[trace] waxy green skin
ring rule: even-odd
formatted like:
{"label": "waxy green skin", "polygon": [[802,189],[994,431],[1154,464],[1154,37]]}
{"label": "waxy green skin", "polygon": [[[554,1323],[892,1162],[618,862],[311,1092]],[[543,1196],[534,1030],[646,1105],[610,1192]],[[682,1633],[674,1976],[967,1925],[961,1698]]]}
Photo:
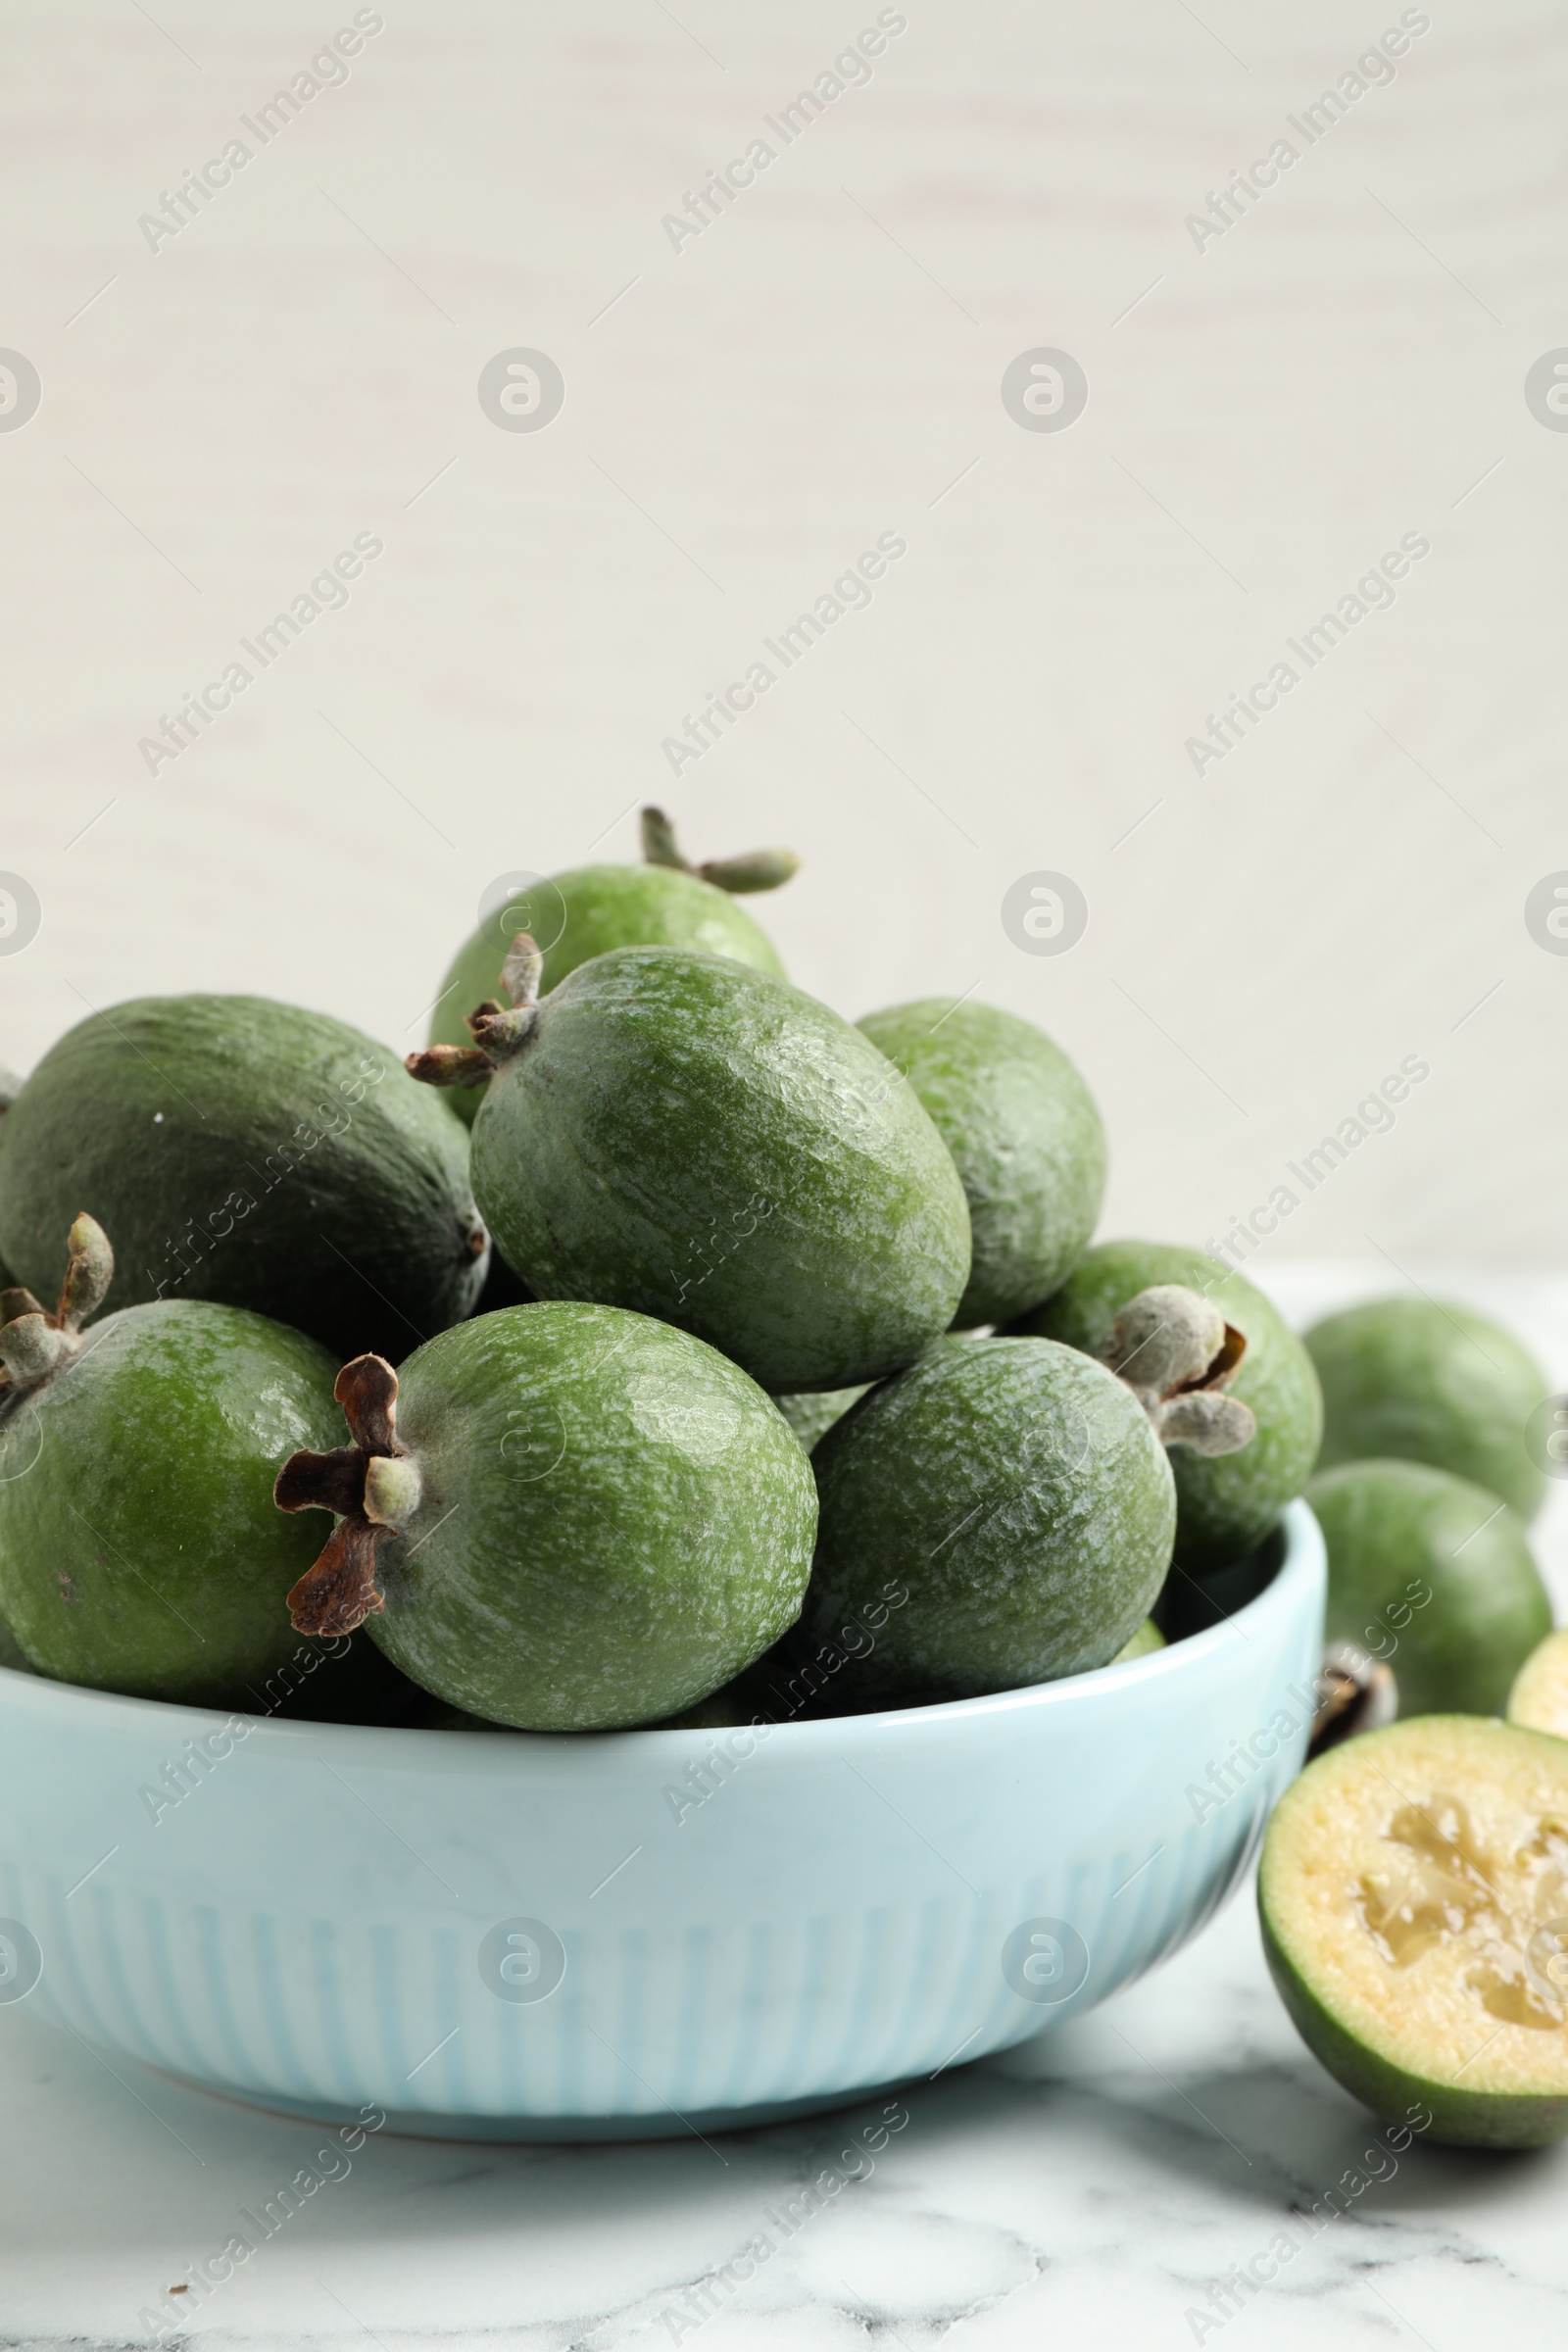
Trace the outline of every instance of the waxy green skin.
{"label": "waxy green skin", "polygon": [[1180,1505],[1174,1558],[1179,1569],[1200,1575],[1225,1566],[1256,1546],[1274,1526],[1285,1503],[1300,1493],[1318,1455],[1322,1409],[1316,1374],[1306,1351],[1269,1300],[1249,1282],[1197,1250],[1174,1245],[1123,1240],[1092,1248],[1055,1297],[1009,1328],[1052,1338],[1092,1354],[1108,1333],[1120,1308],[1141,1291],[1158,1284],[1178,1283],[1206,1296],[1248,1340],[1246,1354],[1227,1392],[1252,1409],[1257,1431],[1248,1445],[1232,1454],[1205,1458],[1187,1446],[1173,1446],[1170,1457]]}
{"label": "waxy green skin", "polygon": [[1529,1351],[1500,1326],[1458,1305],[1399,1298],[1371,1301],[1323,1319],[1303,1336],[1322,1384],[1325,1421],[1319,1466],[1326,1468],[1352,1459],[1396,1457],[1422,1462],[1487,1488],[1526,1521],[1535,1515],[1544,1497],[1546,1481],[1526,1450],[1524,1428],[1548,1392],[1545,1376]]}
{"label": "waxy green skin", "polygon": [[799,1393],[776,1396],[774,1400],[793,1430],[804,1450],[809,1455],[819,1440],[866,1391],[868,1384],[858,1384],[842,1389]]}
{"label": "waxy green skin", "polygon": [[1387,1460],[1348,1463],[1315,1476],[1304,1492],[1325,1536],[1328,1557],[1327,1641],[1350,1642],[1391,1664],[1403,1717],[1436,1713],[1501,1714],[1516,1671],[1551,1627],[1551,1605],[1519,1522],[1486,1489],[1415,1462]]}
{"label": "waxy green skin", "polygon": [[[514,933],[529,930],[545,954],[541,990],[548,993],[579,965],[604,953],[629,946],[679,947],[726,956],[783,979],[785,969],[768,935],[729,893],[695,875],[670,866],[605,863],[563,872],[507,905],[466,943],[449,967],[430,1026],[429,1043],[469,1046],[466,1017],[484,1000],[506,1001],[500,973]],[[474,1091],[451,1090],[445,1101],[471,1125],[480,1100]]]}
{"label": "waxy green skin", "polygon": [[817,1554],[802,1619],[802,1635],[829,1641],[884,1586],[904,1585],[909,1593],[842,1679],[858,1700],[877,1695],[891,1702],[977,1695],[1046,1681],[1107,1664],[1140,1627],[1167,1572],[1176,1518],[1175,1491],[1165,1453],[1132,1393],[1108,1371],[1074,1350],[1043,1339],[950,1341],[861,1400],[819,1443],[811,1458],[821,1503]]}
{"label": "waxy green skin", "polygon": [[1082,1254],[1098,1220],[1105,1187],[1107,1158],[1104,1130],[1093,1097],[1071,1060],[1041,1030],[1019,1016],[980,1004],[932,998],[869,1015],[858,1025],[907,1078],[956,1160],[967,1199],[972,1228],[972,1272],[954,1319],[959,1328],[1007,1321],[1057,1290]]}
{"label": "waxy green skin", "polygon": [[538,1297],[592,1298],[663,1318],[717,1346],[773,1393],[850,1387],[904,1366],[949,1325],[969,1272],[969,1218],[956,1167],[925,1110],[874,1046],[826,1007],[786,983],[720,957],[651,947],[618,951],[582,965],[542,1002],[527,1036],[491,1077],[473,1130],[473,1182],[482,1212],[506,1259]]}
{"label": "waxy green skin", "polygon": [[[1446,2051],[1435,2051],[1432,2075],[1415,2074],[1388,2059],[1345,2028],[1334,2010],[1333,1953],[1308,1953],[1291,1948],[1274,1916],[1284,1894],[1284,1838],[1295,1796],[1331,1764],[1357,1761],[1369,1772],[1382,1770],[1399,1785],[1399,1723],[1329,1750],[1309,1765],[1277,1806],[1265,1838],[1256,1886],[1265,1959],[1282,2001],[1307,2047],[1343,2087],[1376,2114],[1404,2121],[1425,2109],[1431,2120],[1423,2135],[1441,2144],[1503,2148],[1543,2147],[1568,2136],[1568,2098],[1554,2092],[1538,2095],[1471,2091],[1464,2086]],[[1505,1739],[1548,1740],[1550,1736],[1498,1726]],[[1466,1768],[1462,1756],[1455,1763],[1454,1787],[1463,1788]],[[1469,1736],[1477,1730],[1473,1717],[1459,1716],[1455,1723]],[[1422,1729],[1436,1728],[1430,1717]]]}
{"label": "waxy green skin", "polygon": [[441,1335],[400,1366],[396,1439],[418,1466],[422,1499],[401,1533],[378,1543],[375,1574],[385,1606],[366,1627],[393,1663],[438,1698],[489,1721],[539,1731],[607,1730],[645,1724],[680,1711],[732,1678],[794,1623],[808,1575],[817,1511],[810,1466],[774,1404],[736,1365],[689,1335],[650,1318],[589,1303],[547,1301],[495,1312]]}
{"label": "waxy green skin", "polygon": [[196,1301],[144,1304],[104,1316],[84,1333],[82,1350],[34,1394],[16,1399],[0,1420],[0,1611],[32,1667],[56,1679],[149,1698],[267,1711],[264,1683],[301,1648],[284,1598],[319,1547],[319,1529],[277,1513],[271,1485],[282,1459],[301,1446],[321,1448],[341,1441],[341,1414],[333,1398],[334,1359],[306,1336],[240,1308]]}
{"label": "waxy green skin", "polygon": [[468,1184],[466,1140],[430,1090],[413,1081],[390,1051],[341,1021],[264,999],[232,995],[136,1000],[86,1019],[50,1049],[0,1121],[0,1254],[39,1298],[53,1298],[66,1265],[65,1237],[75,1214],[86,1209],[114,1239],[117,1303],[199,1298],[251,1308],[312,1334],[343,1358],[371,1349],[393,1358],[470,1310],[484,1277],[484,1238]]}

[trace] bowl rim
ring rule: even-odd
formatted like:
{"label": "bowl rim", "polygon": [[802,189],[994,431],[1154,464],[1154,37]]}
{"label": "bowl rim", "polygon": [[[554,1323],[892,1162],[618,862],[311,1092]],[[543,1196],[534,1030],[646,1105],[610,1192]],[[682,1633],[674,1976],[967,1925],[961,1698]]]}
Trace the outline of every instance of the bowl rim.
{"label": "bowl rim", "polygon": [[[251,1727],[245,1736],[274,1749],[324,1742],[344,1759],[407,1769],[417,1754],[448,1768],[459,1760],[491,1778],[572,1757],[604,1767],[612,1758],[671,1758],[752,1726],[647,1728],[589,1733],[471,1732],[452,1729],[320,1722],[145,1698],[63,1682],[23,1670],[0,1667],[0,1706],[51,1717],[85,1733],[95,1716],[102,1729],[164,1721],[189,1739],[191,1724],[221,1726],[240,1719]],[[1197,1673],[1217,1655],[1246,1644],[1297,1610],[1303,1590],[1325,1575],[1324,1542],[1310,1506],[1298,1496],[1286,1505],[1277,1526],[1285,1541],[1280,1567],[1263,1591],[1220,1622],[1143,1656],[1007,1691],[927,1705],[766,1725],[766,1753],[804,1761],[845,1741],[945,1736],[950,1730],[1001,1716],[1045,1713],[1158,1679]]]}

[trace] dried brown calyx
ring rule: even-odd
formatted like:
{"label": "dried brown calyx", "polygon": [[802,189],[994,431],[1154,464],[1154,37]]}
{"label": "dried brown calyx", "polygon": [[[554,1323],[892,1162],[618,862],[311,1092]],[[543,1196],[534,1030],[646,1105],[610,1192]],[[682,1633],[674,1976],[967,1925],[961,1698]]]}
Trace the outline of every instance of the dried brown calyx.
{"label": "dried brown calyx", "polygon": [[671,820],[660,808],[648,805],[640,813],[644,861],[687,872],[734,896],[773,890],[789,880],[799,868],[800,858],[792,852],[779,848],[766,849],[726,859],[715,859],[693,865],[680,852]]}
{"label": "dried brown calyx", "polygon": [[1256,1433],[1255,1417],[1245,1403],[1225,1393],[1243,1359],[1248,1341],[1209,1300],[1183,1285],[1152,1285],[1123,1305],[1097,1354],[1131,1389],[1146,1411],[1156,1434],[1167,1447],[1180,1443],[1208,1457],[1229,1454],[1248,1445]]}
{"label": "dried brown calyx", "polygon": [[502,981],[510,1001],[505,1008],[496,999],[485,1000],[465,1019],[473,1043],[468,1049],[439,1044],[405,1056],[405,1065],[411,1075],[421,1082],[437,1086],[469,1088],[486,1084],[496,1068],[523,1044],[537,1016],[543,957],[530,934],[523,932],[514,938],[502,970]]}
{"label": "dried brown calyx", "polygon": [[29,1291],[17,1287],[0,1292],[0,1410],[41,1388],[82,1346],[80,1328],[102,1304],[114,1278],[114,1255],[106,1234],[89,1214],[78,1214],[68,1236],[68,1267],[56,1308],[47,1312]]}
{"label": "dried brown calyx", "polygon": [[1398,1692],[1394,1673],[1386,1661],[1375,1660],[1351,1643],[1338,1642],[1326,1648],[1316,1683],[1316,1706],[1309,1739],[1308,1755],[1313,1756],[1350,1737],[1385,1727],[1398,1716]]}
{"label": "dried brown calyx", "polygon": [[340,1521],[318,1557],[287,1594],[292,1623],[303,1635],[348,1635],[385,1604],[375,1586],[376,1545],[385,1534],[402,1530],[418,1506],[421,1485],[416,1461],[398,1445],[395,1434],[396,1373],[383,1357],[366,1353],[342,1368],[333,1387],[354,1442],[325,1453],[301,1448],[284,1463],[274,1483],[274,1502],[288,1512],[319,1507],[337,1514]]}

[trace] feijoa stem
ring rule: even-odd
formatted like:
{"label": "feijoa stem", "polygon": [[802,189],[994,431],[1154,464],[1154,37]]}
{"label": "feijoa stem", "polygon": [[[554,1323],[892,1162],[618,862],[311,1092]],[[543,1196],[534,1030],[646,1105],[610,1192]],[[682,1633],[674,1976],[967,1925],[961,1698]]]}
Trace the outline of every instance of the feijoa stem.
{"label": "feijoa stem", "polygon": [[672,821],[660,809],[649,805],[640,812],[644,861],[687,872],[734,896],[773,890],[789,880],[799,868],[800,859],[793,852],[780,848],[765,849],[725,859],[712,859],[694,865],[680,853]]}
{"label": "feijoa stem", "polygon": [[524,932],[514,936],[503,967],[502,979],[511,1000],[508,1008],[492,998],[484,1001],[465,1018],[474,1045],[467,1049],[440,1044],[406,1056],[405,1066],[414,1078],[430,1085],[470,1087],[487,1084],[495,1069],[521,1047],[536,1020],[543,956],[532,937]]}
{"label": "feijoa stem", "polygon": [[80,1327],[102,1304],[114,1278],[114,1254],[106,1235],[93,1218],[84,1211],[73,1222],[68,1239],[68,1266],[55,1310],[47,1313],[29,1291],[15,1287],[0,1295],[0,1407],[36,1392],[81,1348]]}
{"label": "feijoa stem", "polygon": [[351,1633],[385,1605],[375,1586],[376,1547],[383,1535],[399,1532],[419,1502],[417,1464],[396,1441],[395,1412],[398,1384],[396,1372],[384,1358],[367,1353],[341,1368],[333,1392],[343,1409],[353,1443],[326,1452],[300,1449],[279,1470],[273,1490],[276,1506],[290,1513],[315,1507],[337,1513],[339,1523],[312,1567],[287,1595],[292,1624],[302,1634],[328,1637]]}
{"label": "feijoa stem", "polygon": [[1256,1420],[1248,1405],[1224,1393],[1241,1364],[1248,1344],[1244,1333],[1228,1323],[1213,1302],[1183,1285],[1153,1285],[1123,1304],[1098,1352],[1102,1361],[1134,1392],[1163,1446],[1186,1445],[1202,1455],[1217,1456],[1240,1450],[1255,1436]]}

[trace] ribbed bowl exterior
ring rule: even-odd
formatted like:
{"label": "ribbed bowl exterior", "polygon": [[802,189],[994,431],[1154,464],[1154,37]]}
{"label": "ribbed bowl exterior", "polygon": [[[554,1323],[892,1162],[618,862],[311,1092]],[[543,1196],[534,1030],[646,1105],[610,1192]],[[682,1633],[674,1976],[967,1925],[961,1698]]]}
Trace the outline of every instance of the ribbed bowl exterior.
{"label": "ribbed bowl exterior", "polygon": [[[218,1714],[104,1695],[0,1670],[0,1991],[90,2043],[245,2099],[335,2120],[379,2108],[396,2128],[469,2136],[563,2138],[710,2129],[930,2075],[1027,2037],[1150,1970],[1191,1936],[1232,1890],[1254,1851],[1270,1806],[1302,1761],[1321,1637],[1325,1564],[1315,1521],[1292,1505],[1281,1571],[1257,1600],[1213,1629],[1129,1664],[986,1700],[743,1733],[666,1732],[569,1738],[440,1733],[256,1720],[236,1742]],[[169,1804],[166,1767],[180,1762],[187,1794]]]}

